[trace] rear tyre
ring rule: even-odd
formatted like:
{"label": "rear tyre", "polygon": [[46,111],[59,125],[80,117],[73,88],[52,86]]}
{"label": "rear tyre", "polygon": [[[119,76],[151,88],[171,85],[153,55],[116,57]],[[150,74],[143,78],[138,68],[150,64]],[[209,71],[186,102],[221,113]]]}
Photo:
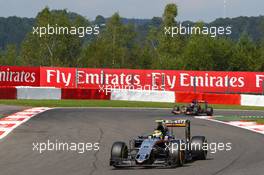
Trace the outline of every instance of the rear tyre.
{"label": "rear tyre", "polygon": [[207,141],[205,137],[203,136],[194,136],[193,138],[192,136],[191,142],[191,146],[192,158],[195,160],[206,160],[207,154],[207,149],[204,149],[208,147],[204,145],[207,145]]}
{"label": "rear tyre", "polygon": [[195,106],[193,109],[193,114],[197,116],[198,114],[199,116],[199,110],[198,106]]}
{"label": "rear tyre", "polygon": [[176,114],[180,112],[180,107],[178,106],[174,106],[173,110],[172,111],[173,114]]}
{"label": "rear tyre", "polygon": [[180,149],[180,142],[171,142],[169,148],[169,159],[168,164],[170,167],[183,166],[185,161],[185,151],[182,149]]}
{"label": "rear tyre", "polygon": [[114,167],[119,164],[118,163],[122,161],[122,159],[124,159],[128,158],[128,149],[127,145],[123,142],[115,142],[112,146],[111,151],[110,166],[114,166]]}
{"label": "rear tyre", "polygon": [[208,116],[212,116],[213,114],[213,108],[212,107],[208,107],[206,110],[207,117]]}

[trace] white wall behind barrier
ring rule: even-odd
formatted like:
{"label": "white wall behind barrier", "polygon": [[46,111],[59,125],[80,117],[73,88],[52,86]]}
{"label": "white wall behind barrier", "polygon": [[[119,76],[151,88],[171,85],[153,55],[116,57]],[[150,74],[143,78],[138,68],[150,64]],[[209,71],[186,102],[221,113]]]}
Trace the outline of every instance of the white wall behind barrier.
{"label": "white wall behind barrier", "polygon": [[61,97],[61,89],[57,88],[47,87],[16,87],[17,89],[17,99],[35,99],[39,100],[43,99],[55,99],[53,100],[59,99],[60,101]]}
{"label": "white wall behind barrier", "polygon": [[145,91],[137,90],[112,90],[111,93],[111,100],[117,100],[132,101],[136,101],[155,102],[169,102],[174,103],[175,101],[175,94],[174,92],[166,91],[151,91],[143,90]]}
{"label": "white wall behind barrier", "polygon": [[241,106],[264,106],[264,96],[262,95],[243,95],[242,93],[241,98]]}

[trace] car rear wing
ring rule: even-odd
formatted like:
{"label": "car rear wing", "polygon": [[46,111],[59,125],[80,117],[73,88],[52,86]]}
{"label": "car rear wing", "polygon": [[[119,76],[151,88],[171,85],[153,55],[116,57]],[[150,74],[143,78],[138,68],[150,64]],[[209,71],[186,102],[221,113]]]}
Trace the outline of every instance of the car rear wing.
{"label": "car rear wing", "polygon": [[190,121],[188,120],[183,119],[180,119],[176,120],[156,120],[156,123],[162,123],[167,127],[188,127],[190,123]]}
{"label": "car rear wing", "polygon": [[157,123],[161,123],[165,126],[172,129],[171,130],[172,133],[173,131],[172,127],[173,128],[178,127],[184,127],[185,129],[185,135],[186,141],[190,141],[191,136],[190,125],[190,120],[182,119],[179,119],[175,120],[156,120]]}

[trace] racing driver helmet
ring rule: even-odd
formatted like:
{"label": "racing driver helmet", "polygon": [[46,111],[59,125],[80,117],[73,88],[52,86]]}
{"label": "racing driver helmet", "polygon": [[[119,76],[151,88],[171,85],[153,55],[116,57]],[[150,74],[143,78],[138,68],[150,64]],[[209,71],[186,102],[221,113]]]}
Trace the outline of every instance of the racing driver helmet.
{"label": "racing driver helmet", "polygon": [[163,135],[161,131],[159,130],[155,130],[153,134],[153,137],[156,138],[162,138]]}

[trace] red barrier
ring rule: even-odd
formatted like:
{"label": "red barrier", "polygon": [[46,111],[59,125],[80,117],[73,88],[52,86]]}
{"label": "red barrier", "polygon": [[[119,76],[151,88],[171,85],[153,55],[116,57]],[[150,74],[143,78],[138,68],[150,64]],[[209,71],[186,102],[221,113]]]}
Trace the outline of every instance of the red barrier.
{"label": "red barrier", "polygon": [[16,99],[17,97],[17,89],[14,87],[0,87],[0,99]]}
{"label": "red barrier", "polygon": [[40,68],[38,67],[27,67],[9,66],[0,66],[0,86],[40,86],[40,78],[41,80],[40,72]]}
{"label": "red barrier", "polygon": [[189,103],[193,100],[195,99],[200,100],[204,100],[211,104],[221,104],[236,105],[240,105],[240,102],[241,98],[239,94],[217,94],[199,93],[193,93],[179,92],[175,94],[176,100],[176,102],[183,103]]}
{"label": "red barrier", "polygon": [[82,88],[87,89],[91,88],[96,89],[101,89],[102,87],[110,89],[124,89],[147,90],[161,90],[183,92],[215,93],[262,93],[264,89],[264,72],[234,72],[212,71],[189,71],[179,70],[175,71],[171,70],[144,70],[122,69],[102,69],[80,68],[67,68],[45,67],[27,67],[5,66],[0,66],[0,86],[49,86],[61,88]]}
{"label": "red barrier", "polygon": [[111,93],[106,94],[105,92],[101,92],[97,89],[83,89],[67,88],[63,88],[62,90],[61,88],[62,93],[61,95],[61,99],[95,99],[106,100],[110,100]]}
{"label": "red barrier", "polygon": [[75,88],[76,86],[76,69],[74,68],[59,68],[53,67],[55,68],[47,67],[41,67],[40,70],[41,78],[40,82],[40,86],[56,87],[61,88],[66,88],[64,87],[71,88]]}

